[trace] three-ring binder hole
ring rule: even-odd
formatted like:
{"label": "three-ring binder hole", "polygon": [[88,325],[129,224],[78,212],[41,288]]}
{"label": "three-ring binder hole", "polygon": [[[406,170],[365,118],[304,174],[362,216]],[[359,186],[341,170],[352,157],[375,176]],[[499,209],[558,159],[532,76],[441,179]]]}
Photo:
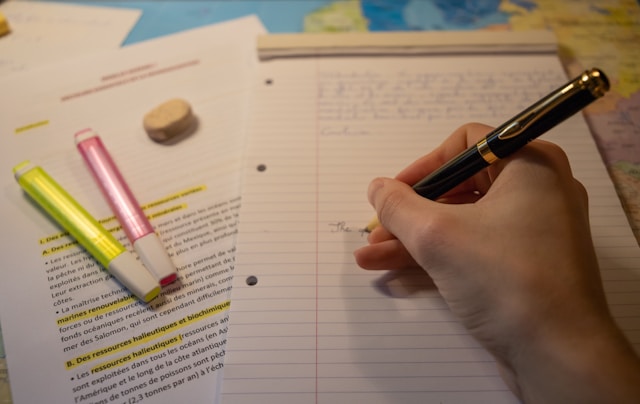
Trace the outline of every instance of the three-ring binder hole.
{"label": "three-ring binder hole", "polygon": [[262,172],[266,171],[266,167],[267,168],[265,164],[260,164],[257,166],[257,170],[260,172]]}
{"label": "three-ring binder hole", "polygon": [[258,280],[256,276],[248,276],[246,280],[247,285],[252,286],[256,285],[258,282]]}

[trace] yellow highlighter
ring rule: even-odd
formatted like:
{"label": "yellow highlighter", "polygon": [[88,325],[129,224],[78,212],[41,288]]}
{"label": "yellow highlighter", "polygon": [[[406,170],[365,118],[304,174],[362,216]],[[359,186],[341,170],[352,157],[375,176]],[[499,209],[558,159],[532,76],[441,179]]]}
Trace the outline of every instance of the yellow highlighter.
{"label": "yellow highlighter", "polygon": [[122,284],[141,300],[149,302],[160,293],[160,285],[146,269],[116,238],[99,223],[50,176],[40,167],[26,161],[13,168],[16,180],[31,198],[36,202],[61,226],[66,230],[105,268]]}

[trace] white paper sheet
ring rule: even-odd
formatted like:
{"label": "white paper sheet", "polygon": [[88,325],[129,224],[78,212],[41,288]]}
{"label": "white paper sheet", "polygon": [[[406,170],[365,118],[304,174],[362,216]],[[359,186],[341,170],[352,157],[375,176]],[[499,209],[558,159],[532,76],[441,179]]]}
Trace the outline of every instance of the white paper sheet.
{"label": "white paper sheet", "polygon": [[10,73],[27,70],[51,62],[59,61],[89,53],[109,49],[118,49],[141,15],[140,10],[74,5],[48,2],[26,1],[8,1],[0,4],[0,10],[6,17],[11,28],[11,33],[0,38],[0,77]]}
{"label": "white paper sheet", "polygon": [[[376,176],[391,176],[442,142],[453,130],[465,122],[478,121],[497,126],[568,80],[555,55],[505,56],[359,57],[278,59],[261,64],[252,114],[243,192],[243,203],[232,296],[231,322],[223,388],[223,403],[415,403],[485,402],[502,403],[517,402],[499,376],[492,358],[467,334],[422,273],[367,272],[356,266],[351,252],[367,242],[362,230],[374,214],[365,197],[369,181]],[[636,347],[640,347],[640,253],[617,196],[582,116],[577,114],[543,137],[558,143],[568,152],[575,174],[589,190],[593,235],[612,312]]]}
{"label": "white paper sheet", "polygon": [[[246,103],[255,58],[255,36],[265,31],[257,18],[251,17],[199,29],[43,69],[34,74],[26,72],[2,81],[0,136],[0,176],[1,254],[0,312],[14,403],[81,403],[96,402],[210,403],[216,400],[216,385],[225,352],[226,320],[238,217]],[[90,212],[130,247],[75,147],[72,135],[85,127],[92,127],[101,137],[155,227],[178,268],[180,281],[165,288],[161,297],[148,306],[136,300],[70,239],[21,191],[10,169],[26,158],[41,165]],[[157,105],[176,96],[189,101],[199,122],[196,132],[171,145],[153,143],[142,127],[143,115]]]}

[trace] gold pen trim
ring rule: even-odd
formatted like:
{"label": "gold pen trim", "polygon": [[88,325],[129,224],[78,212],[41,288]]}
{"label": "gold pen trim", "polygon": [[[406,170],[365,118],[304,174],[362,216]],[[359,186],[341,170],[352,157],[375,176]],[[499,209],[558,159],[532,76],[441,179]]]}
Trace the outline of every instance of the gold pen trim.
{"label": "gold pen trim", "polygon": [[609,82],[603,72],[596,68],[586,71],[585,71],[580,78],[580,82],[582,86],[589,90],[593,96],[597,98],[601,97],[609,90],[610,86]]}
{"label": "gold pen trim", "polygon": [[509,139],[519,135],[530,126],[539,120],[544,118],[547,113],[566,101],[576,93],[582,91],[589,91],[593,97],[598,98],[604,95],[609,89],[609,82],[605,75],[599,69],[595,68],[584,72],[578,77],[566,85],[529,108],[516,118],[498,134],[498,139],[503,140]]}
{"label": "gold pen trim", "polygon": [[488,164],[492,164],[493,163],[499,159],[492,151],[489,146],[485,137],[484,139],[480,140],[476,145],[476,147],[478,151],[482,157]]}

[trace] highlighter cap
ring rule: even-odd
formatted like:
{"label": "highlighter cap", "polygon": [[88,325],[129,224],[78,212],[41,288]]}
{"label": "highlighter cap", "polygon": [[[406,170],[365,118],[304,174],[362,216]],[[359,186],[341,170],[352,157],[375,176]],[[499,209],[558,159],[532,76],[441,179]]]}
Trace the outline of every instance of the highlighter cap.
{"label": "highlighter cap", "polygon": [[159,281],[162,286],[168,285],[177,279],[177,270],[167,253],[158,236],[154,233],[150,233],[137,239],[133,245],[135,250],[145,266]]}
{"label": "highlighter cap", "polygon": [[108,271],[135,295],[144,302],[148,302],[155,298],[160,292],[160,285],[138,260],[131,254],[127,250],[112,260],[109,264]]}

